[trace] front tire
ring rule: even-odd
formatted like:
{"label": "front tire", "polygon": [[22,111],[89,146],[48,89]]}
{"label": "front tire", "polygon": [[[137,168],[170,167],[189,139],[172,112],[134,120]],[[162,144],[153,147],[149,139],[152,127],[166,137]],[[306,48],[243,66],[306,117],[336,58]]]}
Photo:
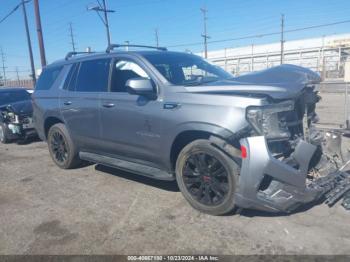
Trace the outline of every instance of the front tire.
{"label": "front tire", "polygon": [[6,144],[10,142],[10,141],[8,133],[9,131],[7,127],[4,123],[0,123],[0,142],[4,144]]}
{"label": "front tire", "polygon": [[79,153],[71,138],[67,129],[65,125],[61,123],[53,125],[50,129],[48,133],[48,137],[47,141],[51,157],[57,166],[63,169],[69,169],[76,168],[82,165],[82,162],[79,157],[78,153]]}
{"label": "front tire", "polygon": [[176,177],[178,185],[182,193],[191,206],[202,212],[213,215],[223,215],[233,211],[235,204],[235,197],[236,183],[239,173],[239,166],[223,152],[211,144],[208,140],[200,139],[192,142],[183,148],[178,157],[176,164]]}

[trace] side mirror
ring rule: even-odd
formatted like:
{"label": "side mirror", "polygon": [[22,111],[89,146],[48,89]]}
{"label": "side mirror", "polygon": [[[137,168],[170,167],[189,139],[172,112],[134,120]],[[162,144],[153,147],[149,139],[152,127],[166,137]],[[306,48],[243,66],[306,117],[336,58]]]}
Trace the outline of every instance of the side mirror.
{"label": "side mirror", "polygon": [[126,83],[126,85],[128,93],[138,95],[145,96],[150,98],[154,98],[156,97],[156,93],[154,88],[152,80],[151,80],[147,78],[138,77],[140,78],[135,78],[129,79]]}

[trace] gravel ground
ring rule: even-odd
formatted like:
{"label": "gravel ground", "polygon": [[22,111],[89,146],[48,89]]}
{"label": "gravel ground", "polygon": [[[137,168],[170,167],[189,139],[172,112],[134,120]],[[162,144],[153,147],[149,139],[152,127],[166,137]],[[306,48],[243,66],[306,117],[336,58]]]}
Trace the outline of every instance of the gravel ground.
{"label": "gravel ground", "polygon": [[[201,214],[188,205],[174,183],[156,181],[113,169],[103,167],[99,165],[93,165],[74,170],[60,170],[51,160],[45,143],[36,141],[25,145],[10,144],[0,146],[0,254],[194,254],[350,254],[350,232],[349,223],[350,213],[342,208],[339,204],[332,208],[323,205],[311,206],[290,215],[274,214],[245,210],[241,215],[232,215],[217,217]],[[322,121],[333,124],[342,118],[330,111],[331,102],[322,102],[320,109]],[[341,97],[328,96],[322,101],[333,101],[334,106],[339,106]]]}

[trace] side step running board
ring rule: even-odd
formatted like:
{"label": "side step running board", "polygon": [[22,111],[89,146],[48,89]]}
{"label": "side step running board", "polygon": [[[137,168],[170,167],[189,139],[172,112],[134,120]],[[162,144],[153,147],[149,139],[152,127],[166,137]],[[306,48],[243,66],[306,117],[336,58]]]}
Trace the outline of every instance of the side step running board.
{"label": "side step running board", "polygon": [[120,159],[112,157],[86,152],[80,152],[79,157],[83,160],[99,164],[108,166],[126,171],[140,175],[145,176],[156,179],[162,180],[173,181],[175,176],[167,172],[157,168],[149,166]]}

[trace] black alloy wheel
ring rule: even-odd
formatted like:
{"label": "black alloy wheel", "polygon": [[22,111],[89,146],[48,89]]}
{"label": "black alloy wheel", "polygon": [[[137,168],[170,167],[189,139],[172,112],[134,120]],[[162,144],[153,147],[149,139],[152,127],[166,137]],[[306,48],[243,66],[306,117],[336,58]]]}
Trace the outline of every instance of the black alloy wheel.
{"label": "black alloy wheel", "polygon": [[59,123],[52,126],[49,130],[47,138],[48,145],[51,156],[53,160],[60,168],[67,169],[75,168],[81,166],[83,162],[79,159],[79,153],[78,149],[75,145],[65,125],[61,123]]}
{"label": "black alloy wheel", "polygon": [[183,148],[179,154],[176,163],[176,179],[179,187],[183,195],[190,205],[202,212],[214,215],[221,215],[229,213],[234,209],[235,205],[236,182],[240,171],[239,165],[224,152],[212,144],[209,140],[203,139],[199,139],[190,143]]}
{"label": "black alloy wheel", "polygon": [[213,206],[218,205],[223,202],[229,190],[228,174],[223,165],[213,156],[207,153],[203,152],[200,152],[193,154],[188,157],[183,169],[183,176],[184,182],[189,193],[199,202],[205,205]]}
{"label": "black alloy wheel", "polygon": [[59,131],[56,131],[52,133],[52,138],[50,142],[51,150],[52,148],[53,155],[56,161],[60,163],[64,163],[68,158],[68,151],[67,147],[66,142],[63,136]]}

